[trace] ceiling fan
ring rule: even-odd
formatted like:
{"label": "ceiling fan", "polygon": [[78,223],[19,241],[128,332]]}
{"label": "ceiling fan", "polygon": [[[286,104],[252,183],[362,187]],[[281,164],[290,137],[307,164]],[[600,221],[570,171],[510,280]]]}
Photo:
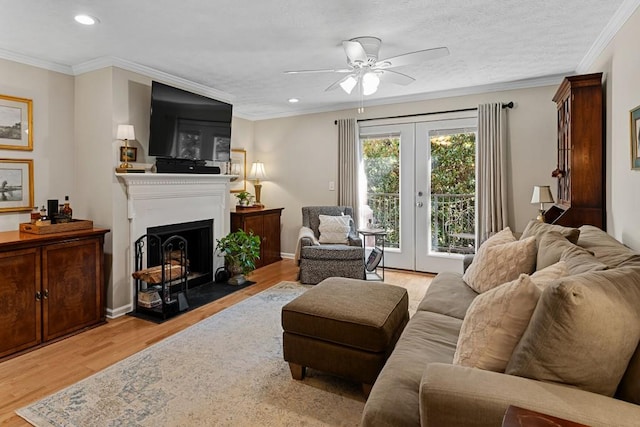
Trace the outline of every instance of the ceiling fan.
{"label": "ceiling fan", "polygon": [[349,95],[357,85],[361,95],[370,95],[376,92],[381,81],[402,85],[407,85],[416,80],[407,75],[391,69],[394,68],[435,59],[450,55],[447,47],[441,47],[416,51],[403,54],[385,59],[379,60],[378,56],[382,40],[376,37],[366,36],[342,41],[349,68],[285,71],[286,74],[318,73],[329,72],[347,74],[326,88],[326,92],[340,87]]}

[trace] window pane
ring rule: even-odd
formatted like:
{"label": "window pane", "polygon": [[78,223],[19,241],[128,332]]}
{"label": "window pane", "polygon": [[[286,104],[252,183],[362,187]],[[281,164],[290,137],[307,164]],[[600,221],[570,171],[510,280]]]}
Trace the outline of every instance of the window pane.
{"label": "window pane", "polygon": [[364,170],[367,182],[366,189],[366,202],[362,214],[365,220],[365,224],[370,221],[378,228],[382,228],[387,231],[386,247],[391,248],[400,248],[400,226],[399,222],[400,214],[400,196],[399,192],[400,184],[400,134],[361,138],[363,156]]}
{"label": "window pane", "polygon": [[464,253],[475,253],[475,145],[476,135],[475,130],[467,129],[430,132],[429,137],[431,149],[431,252]]}

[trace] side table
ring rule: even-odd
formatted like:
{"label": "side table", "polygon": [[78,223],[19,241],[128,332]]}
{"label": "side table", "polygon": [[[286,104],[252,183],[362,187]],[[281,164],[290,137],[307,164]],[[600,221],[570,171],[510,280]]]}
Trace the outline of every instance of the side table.
{"label": "side table", "polygon": [[510,405],[507,409],[503,420],[502,427],[546,427],[550,426],[565,427],[588,427],[586,425],[552,416],[515,406]]}
{"label": "side table", "polygon": [[[366,280],[375,280],[384,281],[384,259],[385,243],[387,232],[382,229],[365,228],[367,229],[359,229],[357,232],[363,236],[363,244],[365,248],[365,272]],[[366,255],[366,243],[367,237],[373,237],[373,243],[372,250],[368,258]]]}

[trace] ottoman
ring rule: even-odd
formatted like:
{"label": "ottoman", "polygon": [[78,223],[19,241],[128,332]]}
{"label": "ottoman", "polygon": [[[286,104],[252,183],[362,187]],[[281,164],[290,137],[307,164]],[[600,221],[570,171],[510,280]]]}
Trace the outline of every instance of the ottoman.
{"label": "ottoman", "polygon": [[408,310],[408,294],[404,288],[379,282],[368,282],[363,280],[333,277],[326,279],[283,307],[282,311],[283,343],[284,359],[288,362],[293,378],[300,380],[304,378],[306,367],[324,371],[362,383],[363,391],[367,395],[390,354],[409,319]]}

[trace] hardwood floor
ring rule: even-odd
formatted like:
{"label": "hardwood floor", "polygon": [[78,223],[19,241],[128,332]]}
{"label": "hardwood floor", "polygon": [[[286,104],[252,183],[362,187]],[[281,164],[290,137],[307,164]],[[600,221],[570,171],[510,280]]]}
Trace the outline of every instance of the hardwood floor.
{"label": "hardwood floor", "polygon": [[[284,260],[256,270],[250,278],[258,283],[223,298],[183,314],[161,324],[156,324],[129,316],[124,316],[111,320],[106,324],[17,357],[0,363],[0,424],[11,426],[30,426],[15,414],[15,410],[83,379],[125,358],[222,310],[264,290],[282,281],[295,281],[298,269],[292,260]],[[393,270],[387,270],[385,274],[386,283],[402,285],[420,285],[433,276],[425,274]]]}

